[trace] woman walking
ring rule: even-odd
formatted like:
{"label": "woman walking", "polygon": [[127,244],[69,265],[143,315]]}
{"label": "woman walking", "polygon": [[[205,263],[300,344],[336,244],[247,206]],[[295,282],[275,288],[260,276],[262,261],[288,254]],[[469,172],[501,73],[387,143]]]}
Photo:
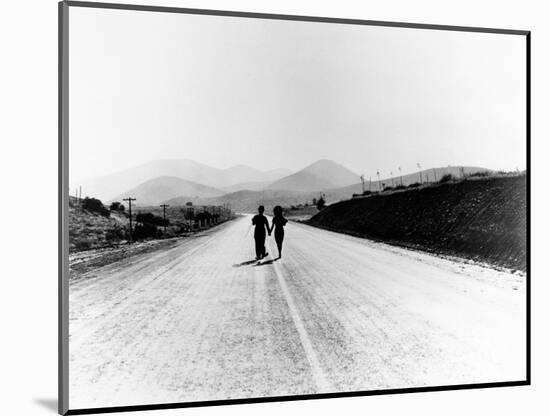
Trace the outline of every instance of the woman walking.
{"label": "woman walking", "polygon": [[272,225],[270,233],[274,231],[274,235],[278,250],[279,254],[279,260],[282,256],[282,248],[284,237],[284,227],[288,221],[283,216],[283,210],[281,206],[275,206],[273,210],[273,216]]}

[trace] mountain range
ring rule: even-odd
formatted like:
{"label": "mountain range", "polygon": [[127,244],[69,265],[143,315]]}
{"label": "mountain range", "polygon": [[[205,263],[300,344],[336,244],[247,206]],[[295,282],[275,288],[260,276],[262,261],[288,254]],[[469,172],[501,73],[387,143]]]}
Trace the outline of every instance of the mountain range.
{"label": "mountain range", "polygon": [[111,174],[86,180],[78,183],[71,183],[70,188],[71,190],[81,186],[83,191],[83,195],[96,197],[104,201],[110,201],[152,179],[163,177],[176,177],[209,187],[220,189],[246,182],[265,182],[270,183],[292,173],[289,169],[279,169],[263,171],[246,166],[240,165],[225,169],[219,169],[188,159],[169,159],[167,160],[156,160]]}
{"label": "mountain range", "polygon": [[[158,160],[113,174],[87,181],[82,184],[84,195],[98,198],[105,202],[120,201],[129,196],[136,198],[136,206],[152,206],[166,203],[175,206],[191,202],[198,205],[213,205],[230,204],[233,210],[240,212],[254,212],[259,204],[265,205],[267,209],[275,205],[294,205],[310,202],[322,192],[329,203],[349,198],[355,193],[362,193],[363,187],[359,175],[333,161],[326,159],[319,160],[296,172],[285,169],[278,169],[263,171],[244,165],[239,165],[226,169],[218,169],[187,159],[179,160]],[[406,186],[414,182],[438,181],[445,173],[457,176],[488,170],[483,168],[449,166],[375,181],[365,180],[365,190],[377,190],[384,187],[402,184]]]}
{"label": "mountain range", "polygon": [[225,193],[218,189],[176,177],[172,176],[162,176],[147,181],[129,190],[113,199],[117,201],[121,201],[125,198],[132,197],[139,201],[139,205],[157,205],[167,200],[184,195],[188,198],[194,199],[221,196]]}

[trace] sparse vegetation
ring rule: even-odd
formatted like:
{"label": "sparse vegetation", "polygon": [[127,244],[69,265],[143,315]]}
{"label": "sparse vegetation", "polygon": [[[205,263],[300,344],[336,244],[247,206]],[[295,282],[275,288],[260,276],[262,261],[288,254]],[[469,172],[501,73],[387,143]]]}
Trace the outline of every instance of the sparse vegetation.
{"label": "sparse vegetation", "polygon": [[[87,250],[100,247],[107,246],[118,243],[118,239],[125,239],[124,230],[128,220],[125,213],[118,211],[109,212],[97,199],[90,198],[85,202],[70,196],[69,203],[69,236],[70,252]],[[104,209],[111,215],[104,215]]]}
{"label": "sparse vegetation", "polygon": [[[69,197],[69,241],[71,253],[98,249],[113,248],[117,247],[121,244],[125,244],[130,240],[129,221],[129,216],[127,212],[120,210],[120,206],[111,204],[112,210],[107,209],[99,200],[90,197],[86,203],[74,197]],[[166,231],[158,227],[164,227],[163,209],[151,207],[149,212],[139,212],[134,219],[132,240],[173,237],[201,229],[194,219],[195,213],[203,207],[187,206],[185,208],[179,207],[169,208],[166,213]],[[202,228],[225,221],[233,217],[230,211],[222,207],[214,206],[214,213],[208,214],[212,220],[207,223],[201,224]],[[111,215],[105,216],[105,210]]]}
{"label": "sparse vegetation", "polygon": [[135,219],[137,223],[148,224],[156,226],[168,226],[169,224],[169,220],[164,221],[164,219],[149,212],[145,213],[139,213],[137,214]]}
{"label": "sparse vegetation", "polygon": [[408,188],[412,188],[419,187],[421,184],[419,182],[415,182],[410,184],[409,183]]}

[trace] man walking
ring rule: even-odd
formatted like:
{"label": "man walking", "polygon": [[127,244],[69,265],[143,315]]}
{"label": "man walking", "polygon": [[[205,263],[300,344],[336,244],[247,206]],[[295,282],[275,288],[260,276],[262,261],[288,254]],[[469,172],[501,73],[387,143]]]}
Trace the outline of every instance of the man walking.
{"label": "man walking", "polygon": [[252,223],[255,227],[254,234],[255,243],[256,259],[260,260],[267,256],[268,254],[265,249],[265,244],[266,234],[271,235],[270,229],[267,218],[263,215],[264,211],[264,206],[259,206],[258,210],[258,214],[252,218]]}

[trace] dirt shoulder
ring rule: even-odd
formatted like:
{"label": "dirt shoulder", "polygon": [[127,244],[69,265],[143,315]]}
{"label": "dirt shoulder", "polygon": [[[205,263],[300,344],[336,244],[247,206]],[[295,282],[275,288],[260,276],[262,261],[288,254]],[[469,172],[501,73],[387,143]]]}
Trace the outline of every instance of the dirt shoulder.
{"label": "dirt shoulder", "polygon": [[132,244],[122,244],[116,247],[111,247],[87,250],[69,254],[69,272],[70,280],[75,280],[80,278],[85,274],[91,271],[127,258],[140,255],[159,250],[167,249],[176,245],[187,237],[178,237],[166,239],[137,242]]}

